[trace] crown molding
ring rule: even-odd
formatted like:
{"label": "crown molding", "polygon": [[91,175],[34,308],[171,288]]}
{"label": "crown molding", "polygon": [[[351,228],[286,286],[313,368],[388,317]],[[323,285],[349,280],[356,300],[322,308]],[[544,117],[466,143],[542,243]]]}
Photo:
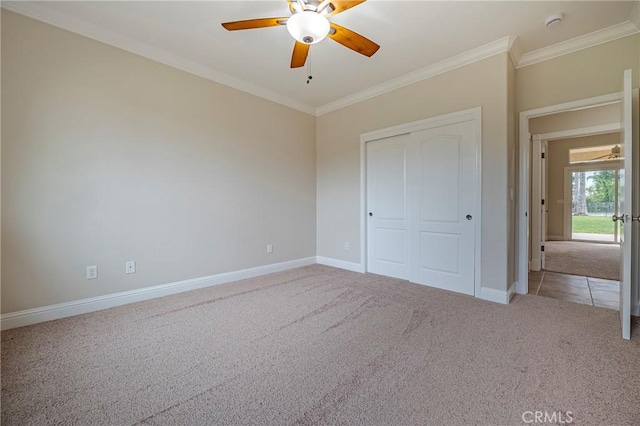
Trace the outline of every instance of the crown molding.
{"label": "crown molding", "polygon": [[316,108],[220,72],[199,63],[192,61],[168,51],[151,46],[97,26],[55,11],[38,2],[24,1],[13,1],[9,2],[2,2],[2,8],[28,17],[121,49],[206,79],[259,97],[285,106],[315,116]]}
{"label": "crown molding", "polygon": [[498,54],[507,52],[514,39],[513,37],[505,37],[490,43],[476,48],[407,74],[348,96],[326,104],[317,108],[316,115],[319,116],[363,101],[380,95],[447,72],[493,56]]}
{"label": "crown molding", "polygon": [[514,67],[517,68],[523,54],[521,46],[520,39],[516,36],[511,38],[508,50],[509,56]]}
{"label": "crown molding", "polygon": [[[638,26],[630,21],[628,21],[581,36],[550,46],[523,54],[516,68],[521,68],[588,48],[638,33],[640,30]],[[637,10],[637,2],[635,8]]]}
{"label": "crown molding", "polygon": [[631,35],[640,33],[640,1],[635,1],[629,21],[600,30],[563,42],[523,54],[518,37],[508,36],[436,63],[318,107],[314,107],[215,70],[202,64],[189,60],[174,53],[148,45],[97,26],[55,11],[38,2],[24,1],[1,2],[0,7],[98,41],[195,75],[285,106],[312,115],[319,116],[438,75],[445,73],[504,52],[508,52],[510,59],[516,68],[521,68]]}

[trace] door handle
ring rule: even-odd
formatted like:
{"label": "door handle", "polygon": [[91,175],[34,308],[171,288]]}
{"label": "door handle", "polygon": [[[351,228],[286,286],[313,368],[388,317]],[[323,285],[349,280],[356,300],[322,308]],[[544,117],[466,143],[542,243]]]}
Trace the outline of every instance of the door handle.
{"label": "door handle", "polygon": [[466,216],[467,221],[468,220],[472,220],[472,215],[468,214]]}
{"label": "door handle", "polygon": [[625,222],[625,219],[624,214],[617,216],[614,214],[612,217],[613,222],[619,221],[623,223]]}
{"label": "door handle", "polygon": [[372,214],[374,213],[370,212],[367,214],[371,217],[374,215]]}

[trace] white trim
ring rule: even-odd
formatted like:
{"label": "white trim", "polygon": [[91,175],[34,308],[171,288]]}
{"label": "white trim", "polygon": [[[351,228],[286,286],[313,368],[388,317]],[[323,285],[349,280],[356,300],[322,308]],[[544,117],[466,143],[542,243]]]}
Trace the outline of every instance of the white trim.
{"label": "white trim", "polygon": [[361,134],[360,138],[361,142],[368,142],[414,132],[436,127],[449,125],[474,120],[479,120],[481,116],[481,107],[475,107],[469,109],[411,122],[382,129]]}
{"label": "white trim", "polygon": [[312,115],[316,115],[316,108],[293,99],[244,81],[173,53],[130,38],[98,26],[59,12],[37,2],[27,1],[2,2],[3,8],[66,30],[101,42],[192,74],[294,109]]}
{"label": "white trim", "polygon": [[529,240],[528,235],[529,220],[528,213],[529,209],[530,177],[529,153],[530,147],[529,119],[546,115],[562,112],[572,111],[595,106],[619,102],[621,98],[621,92],[558,104],[520,112],[519,119],[519,175],[518,212],[517,217],[518,229],[516,255],[518,279],[516,290],[517,294],[528,294],[528,272],[529,268],[528,249]]}
{"label": "white trim", "polygon": [[361,264],[364,272],[368,271],[367,248],[368,241],[367,238],[367,199],[366,195],[368,190],[366,168],[367,167],[366,158],[367,154],[366,149],[366,141],[361,134],[360,141],[360,189],[361,187],[360,196],[360,252]]}
{"label": "white trim", "polygon": [[638,33],[640,31],[637,25],[632,22],[628,21],[622,23],[559,43],[523,54],[518,64],[517,68],[521,68],[558,57],[612,41]]}
{"label": "white trim", "polygon": [[361,134],[360,139],[360,176],[361,188],[360,197],[361,263],[363,271],[367,272],[366,252],[367,248],[366,231],[366,220],[367,216],[366,205],[366,143],[372,141],[442,126],[444,126],[473,120],[476,124],[476,196],[474,205],[475,215],[477,219],[475,229],[475,246],[474,291],[477,298],[481,291],[482,229],[482,113],[482,107],[475,107],[469,109],[407,123]]}
{"label": "white trim", "polygon": [[521,47],[520,39],[517,37],[513,37],[508,50],[509,56],[514,67],[517,68],[519,64],[523,54]]}
{"label": "white trim", "polygon": [[151,299],[240,280],[314,264],[316,263],[316,257],[309,257],[289,261],[197,278],[101,296],[41,307],[3,314],[0,319],[2,331],[9,329],[92,312]]}
{"label": "white trim", "polygon": [[563,198],[564,202],[562,206],[563,222],[563,237],[565,241],[571,241],[573,232],[572,231],[572,216],[571,218],[573,197],[572,191],[571,178],[567,175],[570,173],[565,165],[563,175]]}
{"label": "white trim", "polygon": [[380,95],[453,70],[496,55],[502,53],[506,53],[513,42],[514,37],[505,37],[498,40],[454,56],[441,61],[418,70],[398,77],[356,93],[328,103],[317,108],[316,115],[319,116],[366,100]]}
{"label": "white trim", "polygon": [[552,235],[548,235],[547,237],[547,241],[565,241],[564,237],[562,236]]}
{"label": "white trim", "polygon": [[541,134],[538,135],[542,141],[546,141],[582,137],[619,132],[621,131],[621,125],[618,121],[617,123],[611,123],[576,129],[572,129]]}
{"label": "white trim", "polygon": [[366,272],[363,266],[364,265],[353,262],[345,261],[338,259],[325,257],[321,256],[316,256],[316,263],[323,265],[355,272],[362,273]]}
{"label": "white trim", "polygon": [[530,227],[530,254],[531,258],[530,265],[530,270],[539,271],[541,268],[541,247],[542,243],[541,232],[541,224],[542,208],[541,201],[542,197],[541,182],[541,169],[542,141],[538,135],[532,135],[531,184],[531,199],[535,206],[531,208],[529,217],[531,222]]}
{"label": "white trim", "polygon": [[532,258],[530,262],[529,263],[529,269],[535,271],[540,271],[542,268],[542,263],[540,258]]}
{"label": "white trim", "polygon": [[512,285],[509,290],[499,290],[487,287],[480,286],[480,292],[477,292],[476,297],[480,299],[497,303],[504,304],[509,304],[510,301],[513,295],[512,289],[514,285]]}

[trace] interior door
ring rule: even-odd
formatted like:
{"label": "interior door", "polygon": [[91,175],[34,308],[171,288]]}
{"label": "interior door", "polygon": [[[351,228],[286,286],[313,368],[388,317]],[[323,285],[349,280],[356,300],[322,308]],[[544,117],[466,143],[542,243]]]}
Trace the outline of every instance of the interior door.
{"label": "interior door", "polygon": [[406,134],[366,143],[367,167],[367,271],[374,273],[408,280],[407,251],[408,238],[407,201],[407,160],[409,135]]}
{"label": "interior door", "polygon": [[624,165],[619,174],[619,199],[621,211],[617,219],[622,221],[622,231],[620,237],[621,250],[620,316],[623,339],[630,339],[631,291],[631,261],[632,241],[631,237],[632,227],[632,201],[633,187],[632,160],[633,156],[632,147],[632,73],[630,69],[624,72],[623,85],[623,94],[621,112],[621,147],[624,158]]}
{"label": "interior door", "polygon": [[476,191],[475,180],[477,164],[475,125],[473,120],[411,133],[409,177],[410,209],[412,213],[410,220],[410,281],[470,295],[474,295],[475,235],[476,220],[474,211]]}

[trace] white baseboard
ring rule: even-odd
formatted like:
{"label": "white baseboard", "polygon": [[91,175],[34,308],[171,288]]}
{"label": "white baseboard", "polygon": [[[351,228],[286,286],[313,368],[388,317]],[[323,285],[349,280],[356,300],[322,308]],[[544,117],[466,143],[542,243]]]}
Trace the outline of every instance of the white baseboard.
{"label": "white baseboard", "polygon": [[101,296],[31,309],[4,314],[0,316],[1,329],[4,330],[96,311],[132,303],[226,283],[309,265],[316,264],[316,257],[309,257],[289,261],[197,278]]}
{"label": "white baseboard", "polygon": [[514,290],[514,294],[527,294],[528,292],[528,282],[526,283],[521,283],[520,281],[516,281],[512,286]]}
{"label": "white baseboard", "polygon": [[333,258],[329,258],[320,256],[316,256],[316,263],[337,268],[343,269],[355,272],[363,273],[365,272],[364,268],[361,264],[352,262],[345,261]]}
{"label": "white baseboard", "polygon": [[514,284],[507,290],[499,290],[486,287],[480,287],[480,293],[475,296],[480,299],[502,304],[508,304],[513,294]]}
{"label": "white baseboard", "polygon": [[564,236],[554,236],[550,235],[549,237],[548,235],[546,239],[549,241],[561,241],[565,240]]}
{"label": "white baseboard", "polygon": [[529,269],[530,270],[536,271],[540,271],[541,269],[541,259],[539,258],[532,258],[530,262]]}
{"label": "white baseboard", "polygon": [[509,304],[515,295],[516,295],[518,286],[518,282],[516,281],[512,283],[508,290],[508,302]]}

